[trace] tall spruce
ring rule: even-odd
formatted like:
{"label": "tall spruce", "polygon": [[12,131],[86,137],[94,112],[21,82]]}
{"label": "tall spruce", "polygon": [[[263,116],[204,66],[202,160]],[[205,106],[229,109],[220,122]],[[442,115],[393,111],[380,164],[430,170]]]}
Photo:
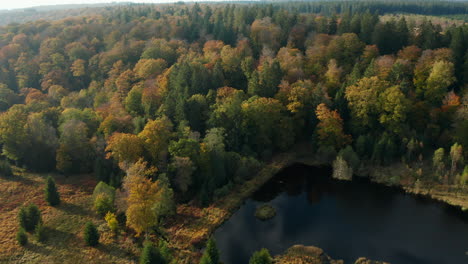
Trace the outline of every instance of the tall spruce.
{"label": "tall spruce", "polygon": [[55,183],[54,179],[50,176],[48,176],[46,181],[45,194],[45,199],[49,205],[54,206],[59,205],[61,200],[60,199],[60,195],[57,189],[56,183]]}
{"label": "tall spruce", "polygon": [[91,222],[87,222],[85,227],[84,234],[84,239],[87,246],[91,246],[93,247],[99,244],[99,241],[100,235],[95,225]]}
{"label": "tall spruce", "polygon": [[154,243],[149,242],[145,242],[145,243],[139,262],[141,264],[165,264],[166,262],[165,258],[162,255],[159,249],[152,244]]}

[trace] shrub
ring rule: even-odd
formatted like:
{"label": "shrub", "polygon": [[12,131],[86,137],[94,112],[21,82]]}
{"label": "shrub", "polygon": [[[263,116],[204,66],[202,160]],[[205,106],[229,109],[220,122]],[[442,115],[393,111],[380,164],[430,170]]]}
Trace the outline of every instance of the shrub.
{"label": "shrub", "polygon": [[40,210],[38,208],[35,204],[31,204],[27,207],[21,207],[18,215],[20,227],[24,228],[26,231],[30,232],[34,231],[34,230],[36,226],[37,225],[42,222]]}
{"label": "shrub", "polygon": [[102,194],[101,194],[97,196],[94,201],[94,208],[96,211],[100,216],[104,216],[109,212],[114,212],[115,210],[113,203],[113,202],[109,196]]}
{"label": "shrub", "polygon": [[46,234],[44,226],[40,223],[36,226],[35,231],[35,237],[38,242],[45,242],[46,240]]}
{"label": "shrub", "polygon": [[57,189],[54,179],[50,176],[48,178],[47,176],[45,191],[45,199],[49,205],[54,206],[60,204],[60,196]]}
{"label": "shrub", "polygon": [[103,182],[99,182],[96,186],[93,193],[94,201],[94,208],[99,215],[104,216],[109,212],[114,212],[115,210],[114,204],[115,194],[115,189],[112,187]]}
{"label": "shrub", "polygon": [[13,176],[13,172],[11,166],[8,161],[4,160],[0,160],[0,176],[7,177]]}
{"label": "shrub", "polygon": [[108,212],[105,217],[105,219],[107,223],[108,226],[113,233],[117,233],[119,227],[119,223],[115,214],[111,212]]}
{"label": "shrub", "polygon": [[259,251],[254,252],[254,253],[250,259],[249,262],[249,264],[270,264],[272,263],[272,259],[270,254],[268,250],[264,248]]}
{"label": "shrub", "polygon": [[21,246],[25,246],[27,244],[28,240],[28,238],[26,232],[24,228],[20,228],[18,232],[17,233],[16,238],[18,242]]}
{"label": "shrub", "polygon": [[140,257],[140,261],[138,262],[141,264],[165,264],[166,262],[162,255],[161,254],[158,248],[154,247],[154,245],[150,242],[145,242],[144,248]]}
{"label": "shrub", "polygon": [[215,263],[219,263],[219,252],[216,245],[215,240],[212,238],[210,238],[207,243],[206,248],[200,261],[200,264]]}
{"label": "shrub", "polygon": [[85,227],[84,234],[84,239],[87,246],[94,246],[98,245],[99,241],[100,235],[97,229],[93,223],[91,222],[87,222]]}

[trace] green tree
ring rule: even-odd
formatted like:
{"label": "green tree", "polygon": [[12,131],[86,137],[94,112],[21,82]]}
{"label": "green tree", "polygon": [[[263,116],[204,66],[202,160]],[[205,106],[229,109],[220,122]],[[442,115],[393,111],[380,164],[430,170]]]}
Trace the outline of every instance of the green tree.
{"label": "green tree", "polygon": [[144,247],[139,261],[140,264],[165,264],[167,263],[158,248],[153,245],[154,244],[148,241],[144,243]]}
{"label": "green tree", "polygon": [[99,243],[100,235],[95,225],[91,222],[87,222],[85,226],[84,233],[84,239],[87,246],[91,246],[93,247],[98,245]]}
{"label": "green tree", "polygon": [[28,242],[28,238],[25,229],[21,227],[17,233],[16,236],[16,238],[18,242],[21,246],[25,246]]}
{"label": "green tree", "polygon": [[438,61],[434,63],[434,64],[427,80],[427,84],[424,91],[424,98],[430,102],[434,104],[440,104],[442,99],[448,91],[449,86],[453,84],[455,80],[454,73],[454,65],[452,62],[442,61]]}
{"label": "green tree", "polygon": [[41,215],[41,213],[38,207],[34,204],[31,204],[26,207],[21,207],[18,216],[20,227],[24,228],[26,231],[31,232],[36,228],[36,226],[42,222]]}
{"label": "green tree", "polygon": [[57,187],[55,183],[55,180],[50,176],[48,176],[46,180],[45,195],[45,199],[48,204],[52,206],[55,206],[60,204],[60,195],[57,189]]}
{"label": "green tree", "polygon": [[250,259],[249,262],[249,264],[271,264],[273,263],[272,258],[268,250],[264,248],[259,251],[254,252],[254,253]]}
{"label": "green tree", "polygon": [[205,250],[201,259],[200,264],[218,264],[219,262],[219,252],[217,248],[215,240],[212,238],[210,238],[207,243],[206,246]]}

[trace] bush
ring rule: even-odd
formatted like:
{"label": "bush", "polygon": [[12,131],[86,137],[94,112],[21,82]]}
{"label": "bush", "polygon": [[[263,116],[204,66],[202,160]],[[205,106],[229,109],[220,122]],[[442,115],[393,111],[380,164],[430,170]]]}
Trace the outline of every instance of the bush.
{"label": "bush", "polygon": [[28,240],[28,238],[26,232],[24,228],[20,228],[18,232],[17,233],[16,238],[18,242],[21,246],[25,246],[27,244]]}
{"label": "bush", "polygon": [[47,203],[51,206],[55,206],[60,204],[60,196],[57,189],[54,179],[50,176],[48,178],[47,176],[45,191],[45,199]]}
{"label": "bush", "polygon": [[11,166],[8,161],[4,160],[0,160],[0,176],[7,177],[9,177],[13,176],[13,172]]}
{"label": "bush", "polygon": [[46,240],[46,234],[45,229],[41,223],[40,223],[36,226],[35,231],[35,237],[38,242],[45,242]]}
{"label": "bush", "polygon": [[215,240],[212,238],[210,238],[207,243],[206,248],[200,261],[201,264],[214,263],[219,263],[219,252],[216,245]]}
{"label": "bush", "polygon": [[114,212],[115,210],[113,203],[113,202],[109,196],[102,194],[101,194],[97,196],[94,202],[94,208],[96,211],[100,216],[104,216],[109,212]]}
{"label": "bush", "polygon": [[31,204],[27,207],[21,207],[18,215],[20,227],[24,228],[26,231],[30,232],[34,231],[34,230],[38,224],[42,222],[41,217],[41,213],[37,206],[35,204]]}
{"label": "bush", "polygon": [[166,263],[165,259],[163,257],[160,252],[158,248],[154,247],[154,245],[150,242],[145,242],[143,251],[142,252],[139,263],[142,264],[162,264]]}
{"label": "bush", "polygon": [[97,229],[93,223],[91,222],[87,222],[85,227],[84,234],[84,239],[87,246],[93,246],[93,247],[99,244],[99,241],[100,235]]}
{"label": "bush", "polygon": [[99,182],[97,186],[95,188],[93,193],[94,199],[94,208],[99,215],[104,216],[109,212],[114,212],[115,210],[114,204],[115,194],[115,189],[112,187],[103,182]]}
{"label": "bush", "polygon": [[259,251],[254,252],[254,253],[250,259],[249,262],[249,264],[270,264],[272,263],[272,259],[270,254],[268,250],[264,248]]}
{"label": "bush", "polygon": [[111,231],[115,234],[117,233],[119,227],[119,223],[117,219],[115,214],[111,212],[108,212],[105,217],[107,224]]}

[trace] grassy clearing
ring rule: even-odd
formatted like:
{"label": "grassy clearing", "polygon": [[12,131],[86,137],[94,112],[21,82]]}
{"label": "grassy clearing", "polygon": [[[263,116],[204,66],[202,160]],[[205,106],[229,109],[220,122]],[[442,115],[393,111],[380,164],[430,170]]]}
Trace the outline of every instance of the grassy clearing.
{"label": "grassy clearing", "polygon": [[[44,200],[44,183],[47,175],[30,174],[23,171],[16,171],[15,176],[7,178],[0,178],[0,245],[0,263],[70,263],[71,259],[75,263],[131,263],[135,258],[135,247],[125,248],[125,237],[115,241],[104,221],[97,216],[91,209],[92,199],[91,195],[96,182],[88,175],[79,175],[67,178],[59,175],[53,175],[57,182],[58,188],[63,202],[57,207],[49,207]],[[20,206],[34,203],[38,205],[42,213],[42,217],[46,231],[47,239],[44,243],[38,243],[29,233],[29,242],[24,248],[19,246],[15,238],[18,227],[17,214]],[[84,225],[87,221],[92,221],[98,225],[101,232],[101,244],[95,248],[86,247],[83,242],[82,233]]]}
{"label": "grassy clearing", "polygon": [[415,25],[419,25],[421,24],[423,20],[427,20],[432,22],[432,23],[436,25],[440,25],[444,30],[449,27],[453,25],[459,26],[465,24],[467,20],[461,19],[448,17],[438,16],[417,15],[415,14],[387,14],[380,17],[381,21],[388,21],[392,19],[397,20],[398,20],[402,17],[404,17],[405,18],[407,22],[414,22]]}

